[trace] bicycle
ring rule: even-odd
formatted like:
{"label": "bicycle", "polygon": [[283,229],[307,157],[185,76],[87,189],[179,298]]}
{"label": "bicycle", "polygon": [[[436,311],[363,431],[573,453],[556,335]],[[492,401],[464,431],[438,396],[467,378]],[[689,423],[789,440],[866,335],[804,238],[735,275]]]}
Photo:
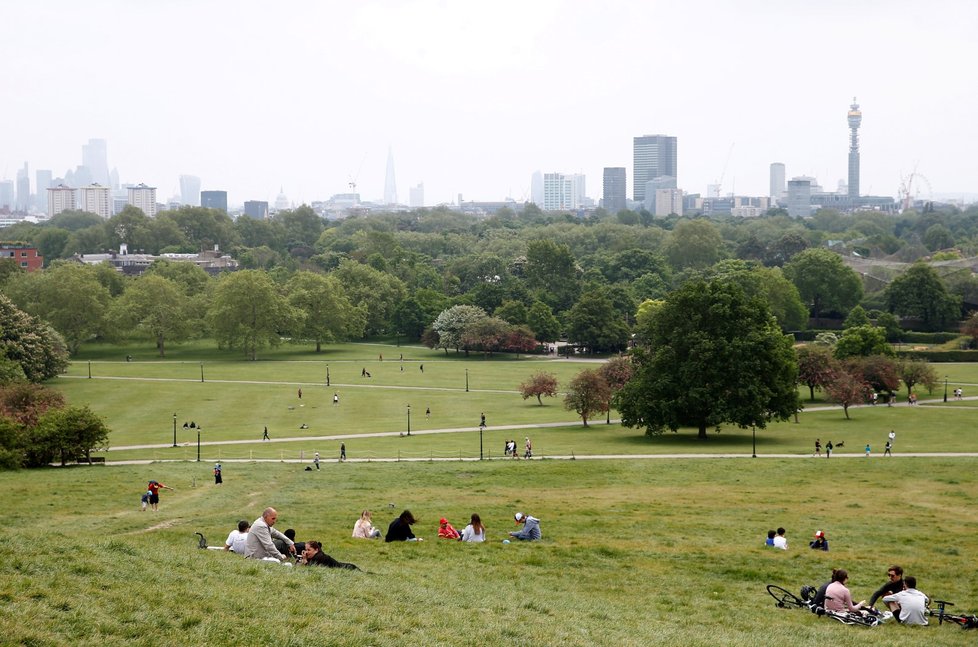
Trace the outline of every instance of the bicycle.
{"label": "bicycle", "polygon": [[945,600],[936,600],[932,601],[937,605],[937,610],[928,608],[926,614],[931,617],[937,617],[939,625],[943,625],[945,621],[951,624],[955,624],[963,629],[973,629],[978,628],[978,615],[957,614],[947,613],[946,607],[954,606],[953,603]]}
{"label": "bicycle", "polygon": [[[775,599],[777,608],[806,608],[811,610],[812,606],[810,600],[804,599],[777,585],[771,584],[766,586],[767,592]],[[806,590],[812,588],[807,586],[802,588],[803,595]]]}
{"label": "bicycle", "polygon": [[766,588],[768,593],[775,599],[777,608],[805,608],[819,616],[825,615],[842,624],[872,627],[881,623],[881,617],[870,611],[865,614],[851,611],[839,612],[826,610],[821,606],[814,604],[816,589],[810,586],[803,586],[800,591],[801,596],[796,595],[784,588],[770,583]]}

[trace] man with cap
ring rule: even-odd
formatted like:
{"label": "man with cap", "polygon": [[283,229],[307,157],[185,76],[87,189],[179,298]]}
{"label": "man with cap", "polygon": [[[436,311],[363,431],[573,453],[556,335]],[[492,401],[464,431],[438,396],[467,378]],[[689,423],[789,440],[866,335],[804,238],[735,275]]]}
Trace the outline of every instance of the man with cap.
{"label": "man with cap", "polygon": [[815,532],[814,540],[810,542],[810,548],[817,550],[828,551],[829,549],[827,539],[824,532],[820,530]]}
{"label": "man with cap", "polygon": [[524,524],[524,526],[519,532],[510,532],[509,535],[517,539],[531,541],[540,540],[542,537],[540,526],[540,520],[532,516],[526,515],[521,512],[517,512],[514,516],[517,525]]}
{"label": "man with cap", "polygon": [[442,517],[439,521],[438,537],[454,540],[457,540],[461,538],[460,533],[450,524],[446,518]]}

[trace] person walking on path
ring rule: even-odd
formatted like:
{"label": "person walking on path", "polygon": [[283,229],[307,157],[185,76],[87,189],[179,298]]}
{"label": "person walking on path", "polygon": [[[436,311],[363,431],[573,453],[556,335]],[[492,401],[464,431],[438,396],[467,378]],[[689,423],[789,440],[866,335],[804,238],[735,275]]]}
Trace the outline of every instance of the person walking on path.
{"label": "person walking on path", "polygon": [[532,457],[532,444],[528,436],[525,439],[525,451],[524,458],[528,459]]}
{"label": "person walking on path", "polygon": [[430,407],[427,407],[425,412],[426,420],[430,419],[431,412]]}
{"label": "person walking on path", "polygon": [[318,451],[314,453],[314,461],[313,461],[317,470],[320,470],[320,455]]}
{"label": "person walking on path", "polygon": [[271,440],[270,439],[267,426],[265,426],[262,440],[264,441],[267,440]]}
{"label": "person walking on path", "polygon": [[888,439],[886,442],[883,457],[888,456],[892,457],[891,450],[891,443]]}
{"label": "person walking on path", "polygon": [[867,443],[865,447],[865,456],[868,457],[870,456],[871,451],[871,447],[869,443]]}
{"label": "person walking on path", "polygon": [[478,425],[482,428],[486,428],[486,417],[484,413],[485,412],[482,412],[480,418],[480,425]]}
{"label": "person walking on path", "polygon": [[302,400],[302,391],[301,387],[299,388],[298,389],[298,399]]}
{"label": "person walking on path", "polygon": [[345,462],[346,458],[346,452],[345,443],[341,441],[340,454],[340,460]]}
{"label": "person walking on path", "polygon": [[828,441],[826,445],[826,458],[830,458],[833,447],[832,441]]}
{"label": "person walking on path", "polygon": [[822,453],[821,451],[822,447],[819,438],[817,438],[815,442],[815,454],[812,455],[815,456],[821,457]]}

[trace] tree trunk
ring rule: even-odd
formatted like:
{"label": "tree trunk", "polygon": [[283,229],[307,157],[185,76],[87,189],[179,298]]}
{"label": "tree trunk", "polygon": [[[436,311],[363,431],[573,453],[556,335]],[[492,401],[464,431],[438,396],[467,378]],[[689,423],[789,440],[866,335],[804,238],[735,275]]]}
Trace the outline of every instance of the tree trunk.
{"label": "tree trunk", "polygon": [[541,394],[538,393],[536,397],[537,397],[538,401],[538,404],[542,406],[542,403]]}
{"label": "tree trunk", "polygon": [[813,402],[815,401],[814,394],[814,387],[811,385],[809,385],[810,391],[810,401]]}
{"label": "tree trunk", "polygon": [[850,418],[848,414],[848,404],[843,404],[844,411],[845,417],[848,421]]}
{"label": "tree trunk", "polygon": [[707,440],[708,437],[706,431],[706,426],[705,422],[701,422],[699,426],[698,433],[698,440]]}
{"label": "tree trunk", "polygon": [[163,358],[165,356],[164,337],[163,335],[157,335],[157,345],[159,352],[159,357]]}
{"label": "tree trunk", "polygon": [[316,347],[315,351],[316,353],[320,353],[321,351],[321,343],[318,339],[316,342]]}

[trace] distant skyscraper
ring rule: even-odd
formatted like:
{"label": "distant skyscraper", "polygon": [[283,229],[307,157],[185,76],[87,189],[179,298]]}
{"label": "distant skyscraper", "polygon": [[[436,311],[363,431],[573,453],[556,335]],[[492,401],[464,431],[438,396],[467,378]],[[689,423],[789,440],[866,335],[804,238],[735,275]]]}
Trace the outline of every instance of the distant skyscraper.
{"label": "distant skyscraper", "polygon": [[204,207],[217,209],[227,214],[227,191],[201,191],[200,198],[200,206]]}
{"label": "distant skyscraper", "polygon": [[585,195],[585,175],[575,174],[545,173],[543,177],[543,185],[544,193],[542,209],[547,211],[571,209],[577,209],[583,206]]}
{"label": "distant skyscraper", "polygon": [[48,209],[48,216],[52,217],[64,211],[76,209],[76,190],[61,183],[60,185],[47,189]]}
{"label": "distant skyscraper", "polygon": [[669,176],[677,179],[677,138],[663,135],[647,135],[633,138],[633,199],[644,203],[646,196],[646,183],[661,176]]}
{"label": "distant skyscraper", "polygon": [[409,187],[409,206],[412,208],[421,208],[425,206],[424,201],[424,184],[423,182],[414,187]]}
{"label": "distant skyscraper", "polygon": [[776,162],[770,165],[770,184],[769,195],[772,200],[777,200],[781,199],[785,191],[785,164]]}
{"label": "distant skyscraper", "polygon": [[35,184],[35,207],[37,211],[44,212],[47,208],[47,191],[52,185],[53,174],[51,170],[37,170]]}
{"label": "distant skyscraper", "polygon": [[683,216],[683,192],[676,188],[656,189],[654,210],[652,211],[653,215],[663,217],[675,214],[679,216]]}
{"label": "distant skyscraper", "polygon": [[384,191],[384,203],[388,205],[397,204],[397,193],[394,166],[394,162],[391,148],[389,146],[386,169]]}
{"label": "distant skyscraper", "polygon": [[180,185],[181,201],[183,205],[200,206],[200,193],[201,181],[199,177],[191,175],[180,175],[179,180]]}
{"label": "distant skyscraper", "polygon": [[17,175],[16,187],[17,191],[16,202],[17,211],[28,212],[31,205],[31,191],[28,165],[25,161],[24,167],[18,170]]}
{"label": "distant skyscraper", "polygon": [[627,189],[626,172],[626,168],[622,167],[605,167],[603,173],[603,206],[605,210],[613,214],[627,208],[626,197]]}
{"label": "distant skyscraper", "polygon": [[267,201],[245,201],[243,214],[246,216],[254,219],[263,220],[268,218],[269,209],[269,205]]}
{"label": "distant skyscraper", "polygon": [[861,124],[861,112],[854,96],[847,116],[850,133],[850,142],[848,164],[848,194],[850,198],[858,198],[860,195],[860,160],[859,151],[858,130]]}
{"label": "distant skyscraper", "polygon": [[107,161],[107,144],[105,139],[89,139],[89,143],[82,146],[82,165],[87,168],[91,182],[99,184],[103,186],[110,186],[110,179]]}
{"label": "distant skyscraper", "polygon": [[112,200],[109,187],[97,184],[93,184],[86,187],[79,188],[80,198],[78,206],[81,210],[98,215],[103,218],[107,219],[112,216]]}
{"label": "distant skyscraper", "polygon": [[795,217],[807,217],[811,215],[811,203],[812,187],[813,181],[809,178],[797,177],[787,182],[787,194],[786,207],[790,216]]}
{"label": "distant skyscraper", "polygon": [[0,183],[0,210],[14,211],[16,206],[15,191],[15,183],[10,180],[2,180]]}
{"label": "distant skyscraper", "polygon": [[543,173],[540,171],[535,171],[532,175],[531,179],[530,196],[530,202],[542,208],[544,200],[544,182]]}
{"label": "distant skyscraper", "polygon": [[150,187],[143,183],[127,187],[128,197],[127,204],[141,209],[146,216],[154,218],[157,212],[156,191],[156,187]]}

